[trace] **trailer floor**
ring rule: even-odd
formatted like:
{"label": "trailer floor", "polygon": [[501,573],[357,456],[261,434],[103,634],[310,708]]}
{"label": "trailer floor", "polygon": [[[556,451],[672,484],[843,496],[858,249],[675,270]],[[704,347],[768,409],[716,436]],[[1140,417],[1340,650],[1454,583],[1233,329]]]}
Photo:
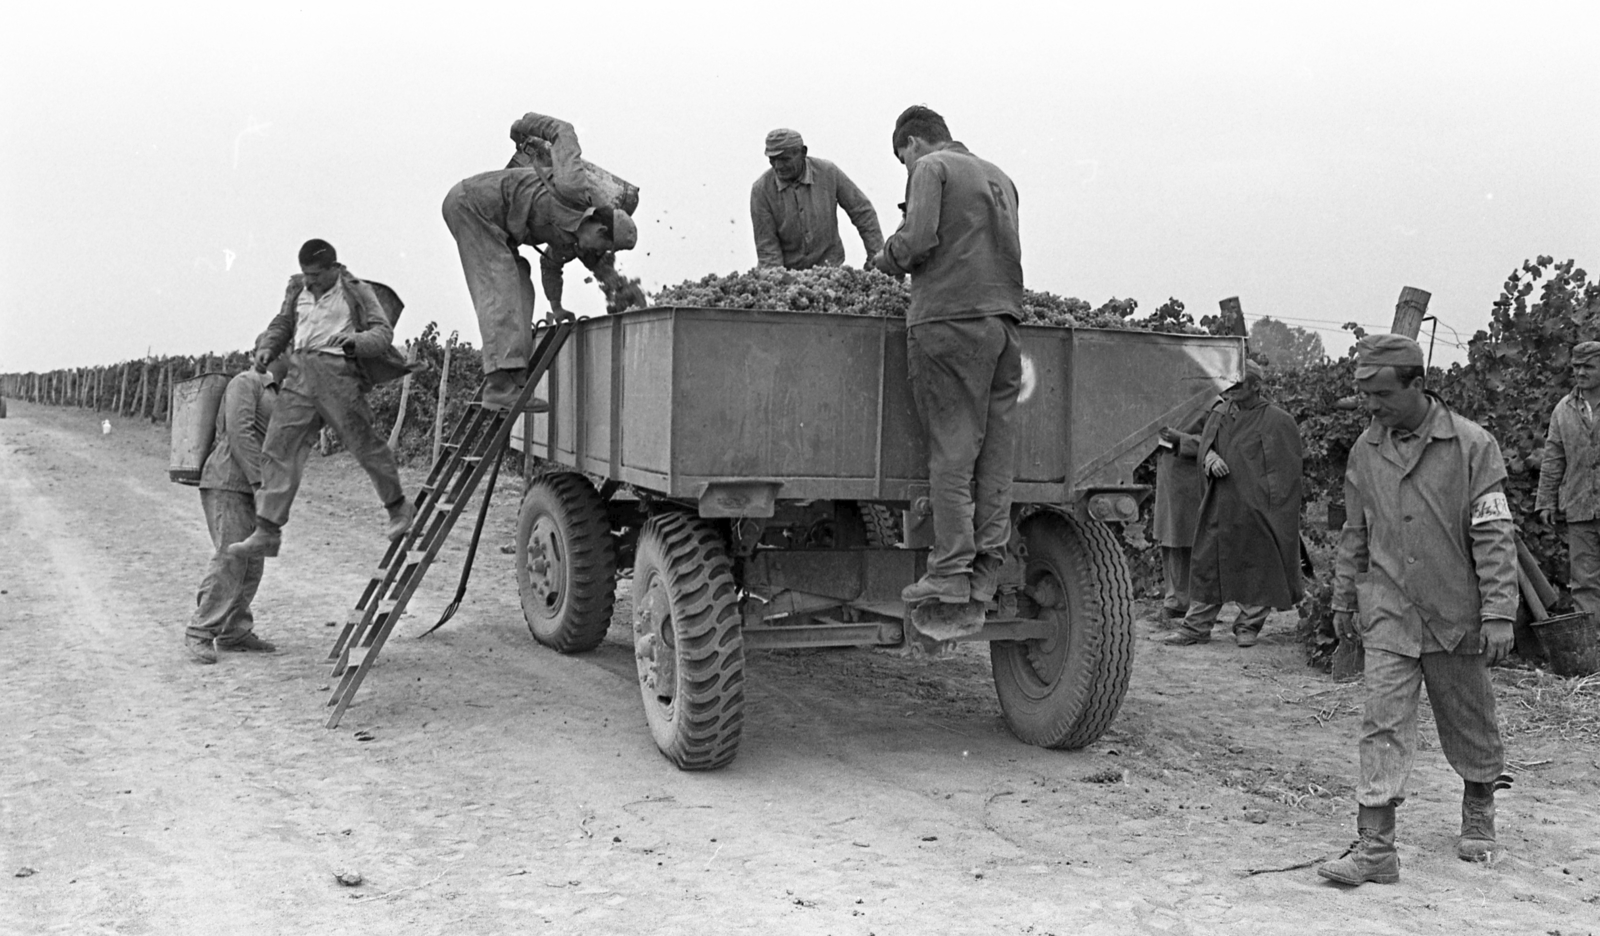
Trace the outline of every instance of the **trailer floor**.
{"label": "trailer floor", "polygon": [[1165,647],[1146,608],[1131,692],[1111,733],[1083,752],[1051,752],[1018,744],[1002,725],[981,646],[929,664],[864,650],[751,654],[744,740],[736,762],[716,774],[680,774],[654,751],[637,697],[624,600],[609,639],[596,653],[564,658],[533,643],[520,618],[509,556],[516,492],[502,492],[467,601],[449,626],[415,641],[448,600],[467,536],[460,530],[337,731],[325,730],[326,654],[339,620],[381,552],[382,508],[349,457],[313,458],[278,560],[270,560],[257,607],[258,631],[282,648],[275,656],[227,655],[214,667],[189,663],[180,637],[209,548],[195,490],[166,482],[166,428],[117,418],[104,436],[96,414],[11,402],[0,446],[0,932],[203,934],[619,933],[682,934],[1457,933],[1593,933],[1600,923],[1600,744],[1594,736],[1525,729],[1507,742],[1520,777],[1499,808],[1503,857],[1491,867],[1469,866],[1452,857],[1459,787],[1428,727],[1410,801],[1400,811],[1402,882],[1344,890],[1295,865],[1338,852],[1351,838],[1359,691],[1302,667],[1289,615],[1275,615],[1260,646]]}

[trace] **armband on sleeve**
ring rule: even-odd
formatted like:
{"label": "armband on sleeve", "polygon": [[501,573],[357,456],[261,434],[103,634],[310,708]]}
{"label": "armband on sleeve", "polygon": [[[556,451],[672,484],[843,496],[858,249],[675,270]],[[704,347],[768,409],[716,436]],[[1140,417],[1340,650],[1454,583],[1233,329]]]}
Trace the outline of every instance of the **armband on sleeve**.
{"label": "armband on sleeve", "polygon": [[1509,521],[1513,519],[1506,495],[1500,491],[1491,491],[1478,498],[1472,505],[1471,522],[1473,526],[1480,526],[1499,521]]}

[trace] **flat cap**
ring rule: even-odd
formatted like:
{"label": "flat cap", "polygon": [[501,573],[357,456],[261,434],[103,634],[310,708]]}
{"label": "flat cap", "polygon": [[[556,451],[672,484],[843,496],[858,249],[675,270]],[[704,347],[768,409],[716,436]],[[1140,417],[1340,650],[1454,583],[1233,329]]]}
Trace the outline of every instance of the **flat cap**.
{"label": "flat cap", "polygon": [[613,211],[613,221],[611,229],[611,239],[614,250],[629,250],[637,245],[637,228],[636,224],[628,213],[619,208]]}
{"label": "flat cap", "polygon": [[1570,351],[1571,360],[1575,362],[1588,360],[1600,355],[1600,341],[1586,341],[1574,346]]}
{"label": "flat cap", "polygon": [[797,131],[785,128],[771,130],[767,135],[765,141],[765,156],[770,157],[777,156],[789,150],[802,148],[804,144],[801,134]]}
{"label": "flat cap", "polygon": [[1425,367],[1425,359],[1420,345],[1415,341],[1402,335],[1390,334],[1366,335],[1358,341],[1356,347],[1356,369],[1354,375],[1356,379],[1367,379],[1374,376],[1385,366],[1402,367],[1412,366]]}

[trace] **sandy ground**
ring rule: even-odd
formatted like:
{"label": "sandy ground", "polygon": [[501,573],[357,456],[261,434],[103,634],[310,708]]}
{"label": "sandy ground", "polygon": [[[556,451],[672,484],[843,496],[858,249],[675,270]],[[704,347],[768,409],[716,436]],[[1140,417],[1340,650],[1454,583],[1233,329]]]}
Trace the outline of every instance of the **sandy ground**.
{"label": "sandy ground", "polygon": [[[515,491],[499,500],[467,603],[443,631],[416,641],[450,596],[466,536],[435,569],[339,729],[323,728],[333,630],[381,552],[381,508],[353,461],[314,457],[279,559],[270,562],[257,608],[260,633],[281,645],[275,656],[226,655],[216,667],[189,663],[180,636],[209,548],[195,490],[166,481],[166,429],[119,418],[103,436],[97,414],[12,403],[0,429],[0,925],[4,933],[296,934],[613,933],[711,934],[1448,933],[1584,934],[1600,930],[1600,748],[1543,731],[1510,738],[1517,788],[1500,799],[1502,859],[1487,868],[1453,858],[1459,787],[1429,730],[1401,822],[1402,882],[1350,890],[1322,882],[1309,867],[1279,871],[1339,851],[1351,839],[1358,691],[1302,667],[1288,616],[1276,615],[1259,647],[1172,648],[1140,639],[1133,685],[1113,730],[1085,751],[1057,753],[1021,745],[1003,727],[981,647],[926,664],[866,650],[751,654],[745,736],[737,761],[720,773],[681,774],[656,753],[644,725],[623,616],[599,651],[565,658],[534,643],[521,620],[506,544],[514,529]],[[359,873],[361,885],[341,886],[336,871]],[[1160,635],[1147,612],[1140,638]]]}

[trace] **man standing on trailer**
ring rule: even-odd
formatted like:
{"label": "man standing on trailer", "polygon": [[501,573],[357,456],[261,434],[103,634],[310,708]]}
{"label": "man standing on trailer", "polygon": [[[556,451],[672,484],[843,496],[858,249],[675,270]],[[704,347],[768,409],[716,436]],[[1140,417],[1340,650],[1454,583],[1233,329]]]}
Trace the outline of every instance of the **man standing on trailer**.
{"label": "man standing on trailer", "polygon": [[196,609],[185,632],[185,644],[191,660],[203,664],[217,663],[217,651],[274,652],[277,647],[255,635],[251,605],[262,577],[264,561],[261,557],[234,555],[228,547],[249,537],[256,524],[254,493],[261,481],[262,446],[289,362],[280,356],[263,371],[244,370],[229,381],[216,417],[214,443],[202,467],[199,485],[201,503],[215,551],[197,593]]}
{"label": "man standing on trailer", "polygon": [[1574,390],[1560,400],[1550,416],[1535,507],[1545,524],[1554,523],[1558,509],[1565,520],[1569,558],[1569,584],[1578,610],[1590,613],[1596,621],[1600,621],[1600,415],[1595,411],[1600,402],[1600,342],[1587,341],[1572,347],[1570,356]]}
{"label": "man standing on trailer", "polygon": [[1023,294],[1017,189],[1004,172],[953,140],[943,117],[925,106],[910,106],[898,117],[892,136],[892,150],[908,171],[906,211],[902,224],[872,261],[883,273],[911,275],[911,299],[907,317],[907,355],[911,388],[927,442],[934,539],[924,576],[901,592],[904,602],[917,603],[933,599],[949,604],[992,601],[1011,532],[1010,513],[1015,454],[1013,417],[1022,378],[1019,324]]}
{"label": "man standing on trailer", "polygon": [[1293,608],[1302,597],[1299,526],[1302,484],[1302,446],[1295,421],[1286,411],[1267,402],[1259,393],[1264,371],[1259,363],[1247,360],[1245,377],[1226,392],[1226,402],[1211,410],[1198,445],[1199,462],[1207,478],[1192,557],[1190,605],[1182,624],[1165,642],[1177,646],[1207,643],[1224,603],[1237,601],[1240,611],[1232,626],[1237,645],[1253,647],[1271,609]]}
{"label": "man standing on trailer", "polygon": [[254,361],[259,371],[287,352],[290,368],[264,441],[260,488],[256,494],[256,529],[247,539],[228,548],[234,555],[275,557],[309,454],[311,438],[328,424],[368,474],[388,514],[387,535],[392,541],[406,535],[415,509],[404,497],[393,452],[373,424],[373,413],[364,395],[373,385],[405,375],[409,367],[392,343],[392,325],[372,286],[350,274],[327,241],[312,238],[299,251],[300,274],[292,276],[280,311],[257,340]]}
{"label": "man standing on trailer", "polygon": [[752,185],[750,210],[759,266],[803,270],[820,265],[840,266],[846,257],[838,226],[838,209],[843,208],[860,235],[869,260],[883,248],[883,238],[875,210],[860,189],[831,161],[810,157],[800,133],[791,129],[775,129],[766,136],[765,153],[771,166]]}
{"label": "man standing on trailer", "polygon": [[1483,428],[1452,411],[1424,389],[1425,369],[1421,346],[1402,335],[1365,336],[1357,345],[1356,387],[1373,419],[1350,453],[1345,486],[1348,518],[1340,536],[1332,605],[1337,636],[1364,645],[1365,704],[1359,750],[1358,839],[1343,856],[1318,867],[1320,876],[1348,885],[1399,880],[1394,821],[1416,755],[1419,691],[1425,684],[1443,753],[1464,782],[1457,856],[1466,861],[1488,861],[1496,847],[1494,791],[1509,785],[1488,667],[1504,658],[1511,648],[1518,600],[1518,575],[1513,520],[1503,489],[1506,472],[1498,444]]}
{"label": "man standing on trailer", "polygon": [[[562,308],[564,264],[576,258],[589,268],[621,306],[644,303],[637,286],[623,281],[608,258],[613,251],[630,249],[637,244],[637,227],[625,210],[600,204],[600,194],[591,191],[580,162],[581,150],[574,127],[565,120],[529,113],[513,125],[513,138],[532,137],[548,142],[552,166],[532,165],[480,173],[454,185],[442,204],[442,215],[455,241],[480,328],[485,379],[482,402],[489,408],[509,409],[519,398],[533,351],[532,328],[535,297],[530,264],[518,254],[519,245],[541,246],[541,279],[554,319],[570,315]],[[532,409],[543,409],[544,401],[533,400]]]}

